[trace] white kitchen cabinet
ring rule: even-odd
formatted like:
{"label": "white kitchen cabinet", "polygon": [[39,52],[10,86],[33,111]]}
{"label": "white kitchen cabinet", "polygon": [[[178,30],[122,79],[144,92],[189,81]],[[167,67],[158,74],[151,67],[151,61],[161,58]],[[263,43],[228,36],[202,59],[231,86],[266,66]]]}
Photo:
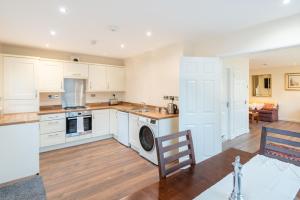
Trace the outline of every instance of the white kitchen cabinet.
{"label": "white kitchen cabinet", "polygon": [[40,120],[39,126],[40,128],[40,147],[46,147],[60,144],[64,144],[66,141],[66,123],[65,116],[64,112],[59,114],[58,114],[41,115]]}
{"label": "white kitchen cabinet", "polygon": [[139,151],[139,135],[138,116],[133,114],[129,114],[129,141],[131,148],[137,151]]}
{"label": "white kitchen cabinet", "polygon": [[91,92],[107,91],[108,87],[107,82],[107,67],[103,65],[89,65],[89,72],[88,87],[88,91]]}
{"label": "white kitchen cabinet", "polygon": [[0,126],[1,139],[0,142],[0,160],[1,164],[0,177],[0,184],[33,175],[39,173],[39,128],[38,123],[29,123],[25,124],[21,124],[4,126]]}
{"label": "white kitchen cabinet", "polygon": [[39,91],[42,92],[63,92],[63,63],[61,62],[49,61],[45,61],[41,60],[39,64],[38,70],[38,83]]}
{"label": "white kitchen cabinet", "polygon": [[60,131],[62,132],[57,132],[49,133],[41,135],[40,136],[40,147],[46,147],[54,145],[62,144],[65,143],[66,139],[65,135],[66,135],[65,131]]}
{"label": "white kitchen cabinet", "polygon": [[125,68],[117,67],[108,67],[107,70],[107,77],[108,87],[107,85],[108,91],[125,91]]}
{"label": "white kitchen cabinet", "polygon": [[23,112],[36,112],[38,109],[38,100],[37,81],[36,72],[38,65],[38,59],[15,57],[5,56],[3,61],[4,63],[4,113]]}
{"label": "white kitchen cabinet", "polygon": [[93,117],[92,124],[92,135],[93,137],[102,136],[109,134],[109,109],[106,109],[102,110],[93,110],[92,113]]}
{"label": "white kitchen cabinet", "polygon": [[110,125],[109,128],[110,134],[115,135],[113,136],[117,137],[117,131],[118,121],[118,117],[117,113],[118,111],[114,109],[110,109],[109,118]]}
{"label": "white kitchen cabinet", "polygon": [[66,62],[63,64],[64,72],[64,77],[66,78],[70,78],[87,79],[88,77],[88,66],[87,64],[71,62]]}
{"label": "white kitchen cabinet", "polygon": [[117,138],[120,143],[126,146],[129,146],[129,128],[128,130],[129,124],[129,114],[126,112],[124,112],[118,111],[118,126],[117,130],[118,134],[118,138]]}

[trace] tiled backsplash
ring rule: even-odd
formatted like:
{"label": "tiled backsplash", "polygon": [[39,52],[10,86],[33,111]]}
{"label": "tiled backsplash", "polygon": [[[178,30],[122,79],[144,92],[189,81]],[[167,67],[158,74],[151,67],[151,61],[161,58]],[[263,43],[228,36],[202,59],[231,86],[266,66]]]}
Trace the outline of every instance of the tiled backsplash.
{"label": "tiled backsplash", "polygon": [[[94,93],[86,93],[86,102],[89,103],[95,103],[108,102],[109,99],[113,98],[113,94],[116,94],[116,98],[121,101],[124,101],[125,96],[125,92],[96,92]],[[46,106],[57,105],[61,105],[62,103],[61,99],[62,93],[40,93],[40,106]]]}

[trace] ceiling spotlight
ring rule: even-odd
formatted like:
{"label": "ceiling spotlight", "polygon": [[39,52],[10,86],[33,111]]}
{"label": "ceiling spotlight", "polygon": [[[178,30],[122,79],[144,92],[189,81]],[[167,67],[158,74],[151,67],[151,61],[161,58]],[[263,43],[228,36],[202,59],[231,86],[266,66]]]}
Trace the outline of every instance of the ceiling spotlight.
{"label": "ceiling spotlight", "polygon": [[150,37],[151,35],[152,37],[152,32],[151,31],[147,31],[146,34],[146,36]]}
{"label": "ceiling spotlight", "polygon": [[67,8],[62,6],[60,7],[59,8],[60,13],[65,14],[67,13]]}
{"label": "ceiling spotlight", "polygon": [[124,46],[126,45],[122,44],[120,46],[122,49],[126,47]]}
{"label": "ceiling spotlight", "polygon": [[56,32],[53,30],[51,30],[50,33],[53,37],[54,36],[56,35]]}
{"label": "ceiling spotlight", "polygon": [[289,4],[291,1],[292,0],[283,0],[282,4],[283,3],[285,5]]}

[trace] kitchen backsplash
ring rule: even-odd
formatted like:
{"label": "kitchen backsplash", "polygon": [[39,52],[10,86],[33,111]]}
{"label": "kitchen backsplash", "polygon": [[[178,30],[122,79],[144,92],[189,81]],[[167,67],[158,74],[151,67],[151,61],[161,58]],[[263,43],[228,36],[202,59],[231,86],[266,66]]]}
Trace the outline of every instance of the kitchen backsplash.
{"label": "kitchen backsplash", "polygon": [[[108,102],[109,99],[113,98],[113,94],[116,94],[116,98],[119,100],[124,101],[125,99],[125,92],[96,92],[94,93],[86,93],[86,102],[89,103],[95,103]],[[61,99],[62,93],[40,93],[40,106],[46,106],[57,105],[61,105],[62,103]]]}

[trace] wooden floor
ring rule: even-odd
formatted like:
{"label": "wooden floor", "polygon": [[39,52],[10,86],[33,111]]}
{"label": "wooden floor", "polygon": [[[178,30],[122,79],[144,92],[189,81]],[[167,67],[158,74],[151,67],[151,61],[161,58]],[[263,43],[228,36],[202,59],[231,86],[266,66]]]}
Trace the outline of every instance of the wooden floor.
{"label": "wooden floor", "polygon": [[[93,199],[102,200],[119,199],[157,181],[158,177],[157,167],[139,156],[136,152],[120,144],[113,139],[109,139],[84,145],[54,151],[41,154],[40,162],[41,172],[45,186],[48,200],[59,200],[64,199],[69,200]],[[260,136],[262,125],[266,125],[300,132],[300,124],[298,123],[280,121],[271,124],[262,122],[250,124],[250,133],[241,136],[233,140],[224,143],[223,148],[224,150],[232,147],[253,153],[259,150]]]}
{"label": "wooden floor", "polygon": [[119,199],[152,183],[158,181],[158,174],[157,167],[142,158],[134,151],[120,144],[113,139],[109,139],[75,147],[58,150],[41,154],[40,160],[41,174],[43,178],[48,200],[57,200],[64,199],[68,200],[83,199],[87,200],[89,199],[102,200]]}
{"label": "wooden floor", "polygon": [[223,145],[223,150],[225,150],[232,147],[235,148],[252,153],[256,153],[259,149],[261,133],[261,129],[263,125],[266,126],[281,129],[293,131],[298,132],[300,132],[300,123],[284,121],[280,121],[269,123],[271,122],[263,122],[259,121],[259,123],[254,122],[250,124],[250,133],[244,134],[230,141],[226,141]]}

